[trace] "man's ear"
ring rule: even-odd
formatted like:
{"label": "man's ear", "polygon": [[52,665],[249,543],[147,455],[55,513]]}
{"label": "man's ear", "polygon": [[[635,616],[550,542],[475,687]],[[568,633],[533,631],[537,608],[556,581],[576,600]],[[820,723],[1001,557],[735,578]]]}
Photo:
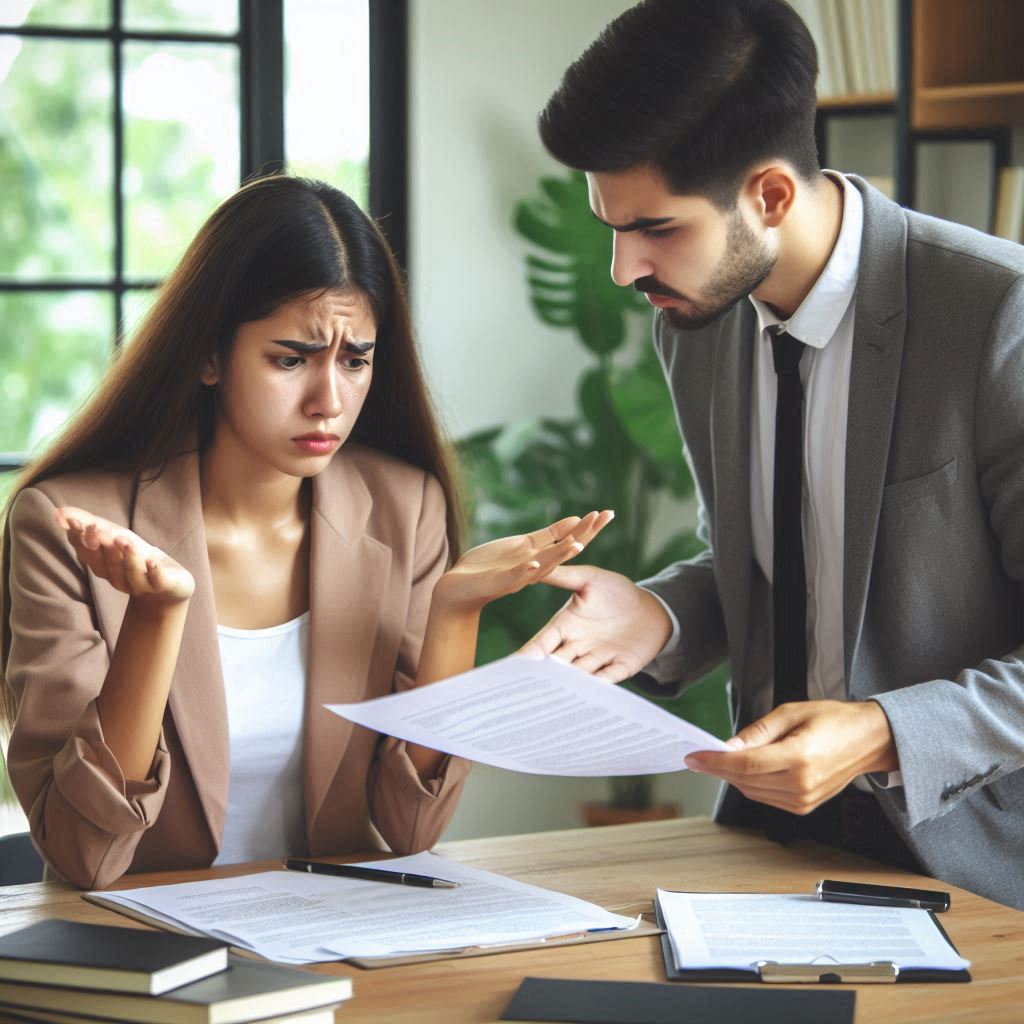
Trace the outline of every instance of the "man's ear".
{"label": "man's ear", "polygon": [[744,197],[754,205],[756,214],[766,228],[778,228],[794,204],[797,190],[796,177],[792,169],[784,164],[773,164],[752,174],[743,188]]}
{"label": "man's ear", "polygon": [[208,386],[214,386],[220,382],[219,361],[215,353],[206,363],[203,368],[200,375],[201,383]]}

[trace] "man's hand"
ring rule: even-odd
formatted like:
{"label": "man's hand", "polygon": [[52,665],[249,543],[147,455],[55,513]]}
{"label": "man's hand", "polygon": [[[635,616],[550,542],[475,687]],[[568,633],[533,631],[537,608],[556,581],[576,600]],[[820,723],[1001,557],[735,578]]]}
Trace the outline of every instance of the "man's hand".
{"label": "man's hand", "polygon": [[553,655],[589,673],[612,682],[619,682],[634,675],[662,651],[672,632],[671,620],[659,600],[623,575],[591,566],[562,566],[553,570],[542,582],[574,591],[572,598],[518,653],[529,655]]}
{"label": "man's hand", "polygon": [[741,731],[728,744],[736,749],[726,752],[705,751],[686,757],[687,767],[719,777],[739,789],[747,798],[803,816],[840,792],[855,777],[865,772],[899,770],[899,764],[893,736],[886,715],[875,701],[853,702],[822,700],[783,704]]}

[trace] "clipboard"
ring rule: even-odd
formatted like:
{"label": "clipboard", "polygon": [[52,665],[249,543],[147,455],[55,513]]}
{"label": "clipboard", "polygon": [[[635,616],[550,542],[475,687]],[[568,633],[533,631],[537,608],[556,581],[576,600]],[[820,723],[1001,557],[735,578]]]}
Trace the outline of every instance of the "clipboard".
{"label": "clipboard", "polygon": [[[961,983],[972,981],[969,970],[944,970],[924,968],[905,969],[890,961],[880,961],[864,964],[780,964],[765,960],[751,965],[750,969],[724,968],[680,968],[676,966],[675,957],[657,896],[654,900],[656,923],[662,929],[661,944],[667,979],[671,981],[690,982],[759,982],[788,984],[815,983],[877,984],[913,982],[942,982]],[[948,945],[959,955],[958,951],[933,911],[927,911],[932,922]]]}

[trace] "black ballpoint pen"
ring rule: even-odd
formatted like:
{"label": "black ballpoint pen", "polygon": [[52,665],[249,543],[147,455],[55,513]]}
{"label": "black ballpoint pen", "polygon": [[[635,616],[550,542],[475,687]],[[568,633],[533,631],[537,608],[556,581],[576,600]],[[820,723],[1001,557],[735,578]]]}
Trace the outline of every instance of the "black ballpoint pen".
{"label": "black ballpoint pen", "polygon": [[411,886],[429,888],[451,889],[460,887],[460,883],[419,874],[398,872],[344,864],[335,864],[290,858],[285,860],[285,867],[290,870]]}

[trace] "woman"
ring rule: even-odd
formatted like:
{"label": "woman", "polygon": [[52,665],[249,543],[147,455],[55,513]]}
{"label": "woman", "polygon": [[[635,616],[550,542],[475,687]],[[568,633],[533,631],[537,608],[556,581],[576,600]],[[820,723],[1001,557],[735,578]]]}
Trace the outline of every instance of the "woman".
{"label": "woman", "polygon": [[80,887],[105,887],[127,872],[195,867],[302,852],[333,855],[387,845],[401,854],[427,848],[437,839],[453,812],[469,765],[431,750],[357,729],[323,709],[323,704],[364,699],[449,676],[472,667],[479,611],[488,601],[538,580],[584,545],[611,516],[597,513],[474,549],[445,571],[457,549],[457,505],[452,476],[419,369],[400,277],[379,231],[349,198],[324,184],[276,175],[247,184],[215,211],[161,291],[148,318],[90,401],[52,448],[25,471],[12,496],[4,539],[3,666],[11,736],[8,773],[49,867]]}

